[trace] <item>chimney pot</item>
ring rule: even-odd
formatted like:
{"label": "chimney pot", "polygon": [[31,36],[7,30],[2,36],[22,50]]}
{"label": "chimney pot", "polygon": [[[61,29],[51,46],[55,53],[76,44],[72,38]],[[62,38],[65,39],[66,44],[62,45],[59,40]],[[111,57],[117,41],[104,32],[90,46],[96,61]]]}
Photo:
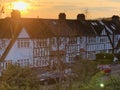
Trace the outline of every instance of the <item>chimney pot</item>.
{"label": "chimney pot", "polygon": [[115,15],[113,15],[112,18],[113,23],[118,24],[119,22],[119,16]]}
{"label": "chimney pot", "polygon": [[64,13],[60,13],[59,16],[59,20],[66,20],[66,14]]}
{"label": "chimney pot", "polygon": [[77,20],[82,21],[86,20],[85,19],[85,15],[83,14],[78,14],[77,16]]}
{"label": "chimney pot", "polygon": [[11,14],[11,18],[18,19],[21,17],[20,11],[18,10],[12,10]]}

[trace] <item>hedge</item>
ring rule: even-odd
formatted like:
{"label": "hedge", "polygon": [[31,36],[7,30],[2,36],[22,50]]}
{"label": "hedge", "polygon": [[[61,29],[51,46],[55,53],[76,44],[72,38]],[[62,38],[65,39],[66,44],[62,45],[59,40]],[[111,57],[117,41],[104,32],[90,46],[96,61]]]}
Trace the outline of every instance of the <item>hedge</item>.
{"label": "hedge", "polygon": [[109,53],[98,53],[97,55],[96,53],[96,58],[97,62],[99,62],[101,64],[109,64],[113,62],[114,56],[113,54]]}

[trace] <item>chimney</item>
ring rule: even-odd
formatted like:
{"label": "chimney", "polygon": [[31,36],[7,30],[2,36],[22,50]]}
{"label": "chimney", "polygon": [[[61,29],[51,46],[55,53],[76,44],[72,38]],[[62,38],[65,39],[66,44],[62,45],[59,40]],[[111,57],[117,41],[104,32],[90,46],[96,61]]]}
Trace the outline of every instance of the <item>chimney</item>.
{"label": "chimney", "polygon": [[85,19],[85,15],[83,14],[78,14],[77,16],[77,20],[80,21],[84,21]]}
{"label": "chimney", "polygon": [[119,16],[115,15],[112,16],[112,20],[115,24],[119,23]]}
{"label": "chimney", "polygon": [[59,16],[59,20],[66,20],[66,14],[64,13],[60,13]]}
{"label": "chimney", "polygon": [[22,18],[21,17],[21,15],[19,10],[12,10],[11,14],[11,18],[16,19]]}

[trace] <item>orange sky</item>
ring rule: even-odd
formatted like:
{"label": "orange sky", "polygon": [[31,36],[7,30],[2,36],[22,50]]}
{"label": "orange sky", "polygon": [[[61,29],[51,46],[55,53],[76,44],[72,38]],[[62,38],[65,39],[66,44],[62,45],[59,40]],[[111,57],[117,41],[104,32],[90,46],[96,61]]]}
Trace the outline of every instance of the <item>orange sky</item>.
{"label": "orange sky", "polygon": [[[24,1],[30,4],[30,6],[25,13],[22,13],[22,17],[31,17],[35,18],[39,16],[39,18],[58,18],[58,14],[61,12],[65,12],[68,19],[73,19],[77,17],[75,16],[79,13],[86,13],[85,10],[89,11],[87,13],[87,18],[91,19],[94,18],[107,17],[111,17],[113,15],[120,15],[120,0],[18,0],[20,1]],[[11,9],[10,6],[12,2],[19,1],[17,0],[1,0],[1,1],[5,6],[6,4],[5,8],[6,12],[5,11],[4,17],[10,16]]]}

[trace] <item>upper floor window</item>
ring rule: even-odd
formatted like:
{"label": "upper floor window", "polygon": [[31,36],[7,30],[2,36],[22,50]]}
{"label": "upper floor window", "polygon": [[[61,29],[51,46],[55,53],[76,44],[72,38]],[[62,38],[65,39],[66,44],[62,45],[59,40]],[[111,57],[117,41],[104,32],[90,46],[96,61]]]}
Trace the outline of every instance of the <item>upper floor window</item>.
{"label": "upper floor window", "polygon": [[84,42],[83,41],[82,37],[80,37],[80,43]]}
{"label": "upper floor window", "polygon": [[48,46],[47,45],[47,40],[45,39],[38,39],[40,40],[36,40],[36,47]]}
{"label": "upper floor window", "polygon": [[56,43],[56,38],[51,38],[51,45],[55,45]]}
{"label": "upper floor window", "polygon": [[100,40],[100,42],[107,42],[107,41],[106,37],[101,37]]}
{"label": "upper floor window", "polygon": [[50,48],[45,47],[42,47],[34,49],[34,53],[33,53],[35,57],[44,56],[48,55],[48,49]]}
{"label": "upper floor window", "polygon": [[89,43],[96,43],[96,38],[94,37],[89,37],[88,40]]}
{"label": "upper floor window", "polygon": [[18,40],[17,45],[18,48],[29,48],[30,47],[30,43],[29,40]]}
{"label": "upper floor window", "polygon": [[69,39],[69,44],[76,44],[77,42],[77,38],[76,37],[72,37],[70,38]]}
{"label": "upper floor window", "polygon": [[114,40],[117,41],[119,40],[119,37],[116,35]]}

